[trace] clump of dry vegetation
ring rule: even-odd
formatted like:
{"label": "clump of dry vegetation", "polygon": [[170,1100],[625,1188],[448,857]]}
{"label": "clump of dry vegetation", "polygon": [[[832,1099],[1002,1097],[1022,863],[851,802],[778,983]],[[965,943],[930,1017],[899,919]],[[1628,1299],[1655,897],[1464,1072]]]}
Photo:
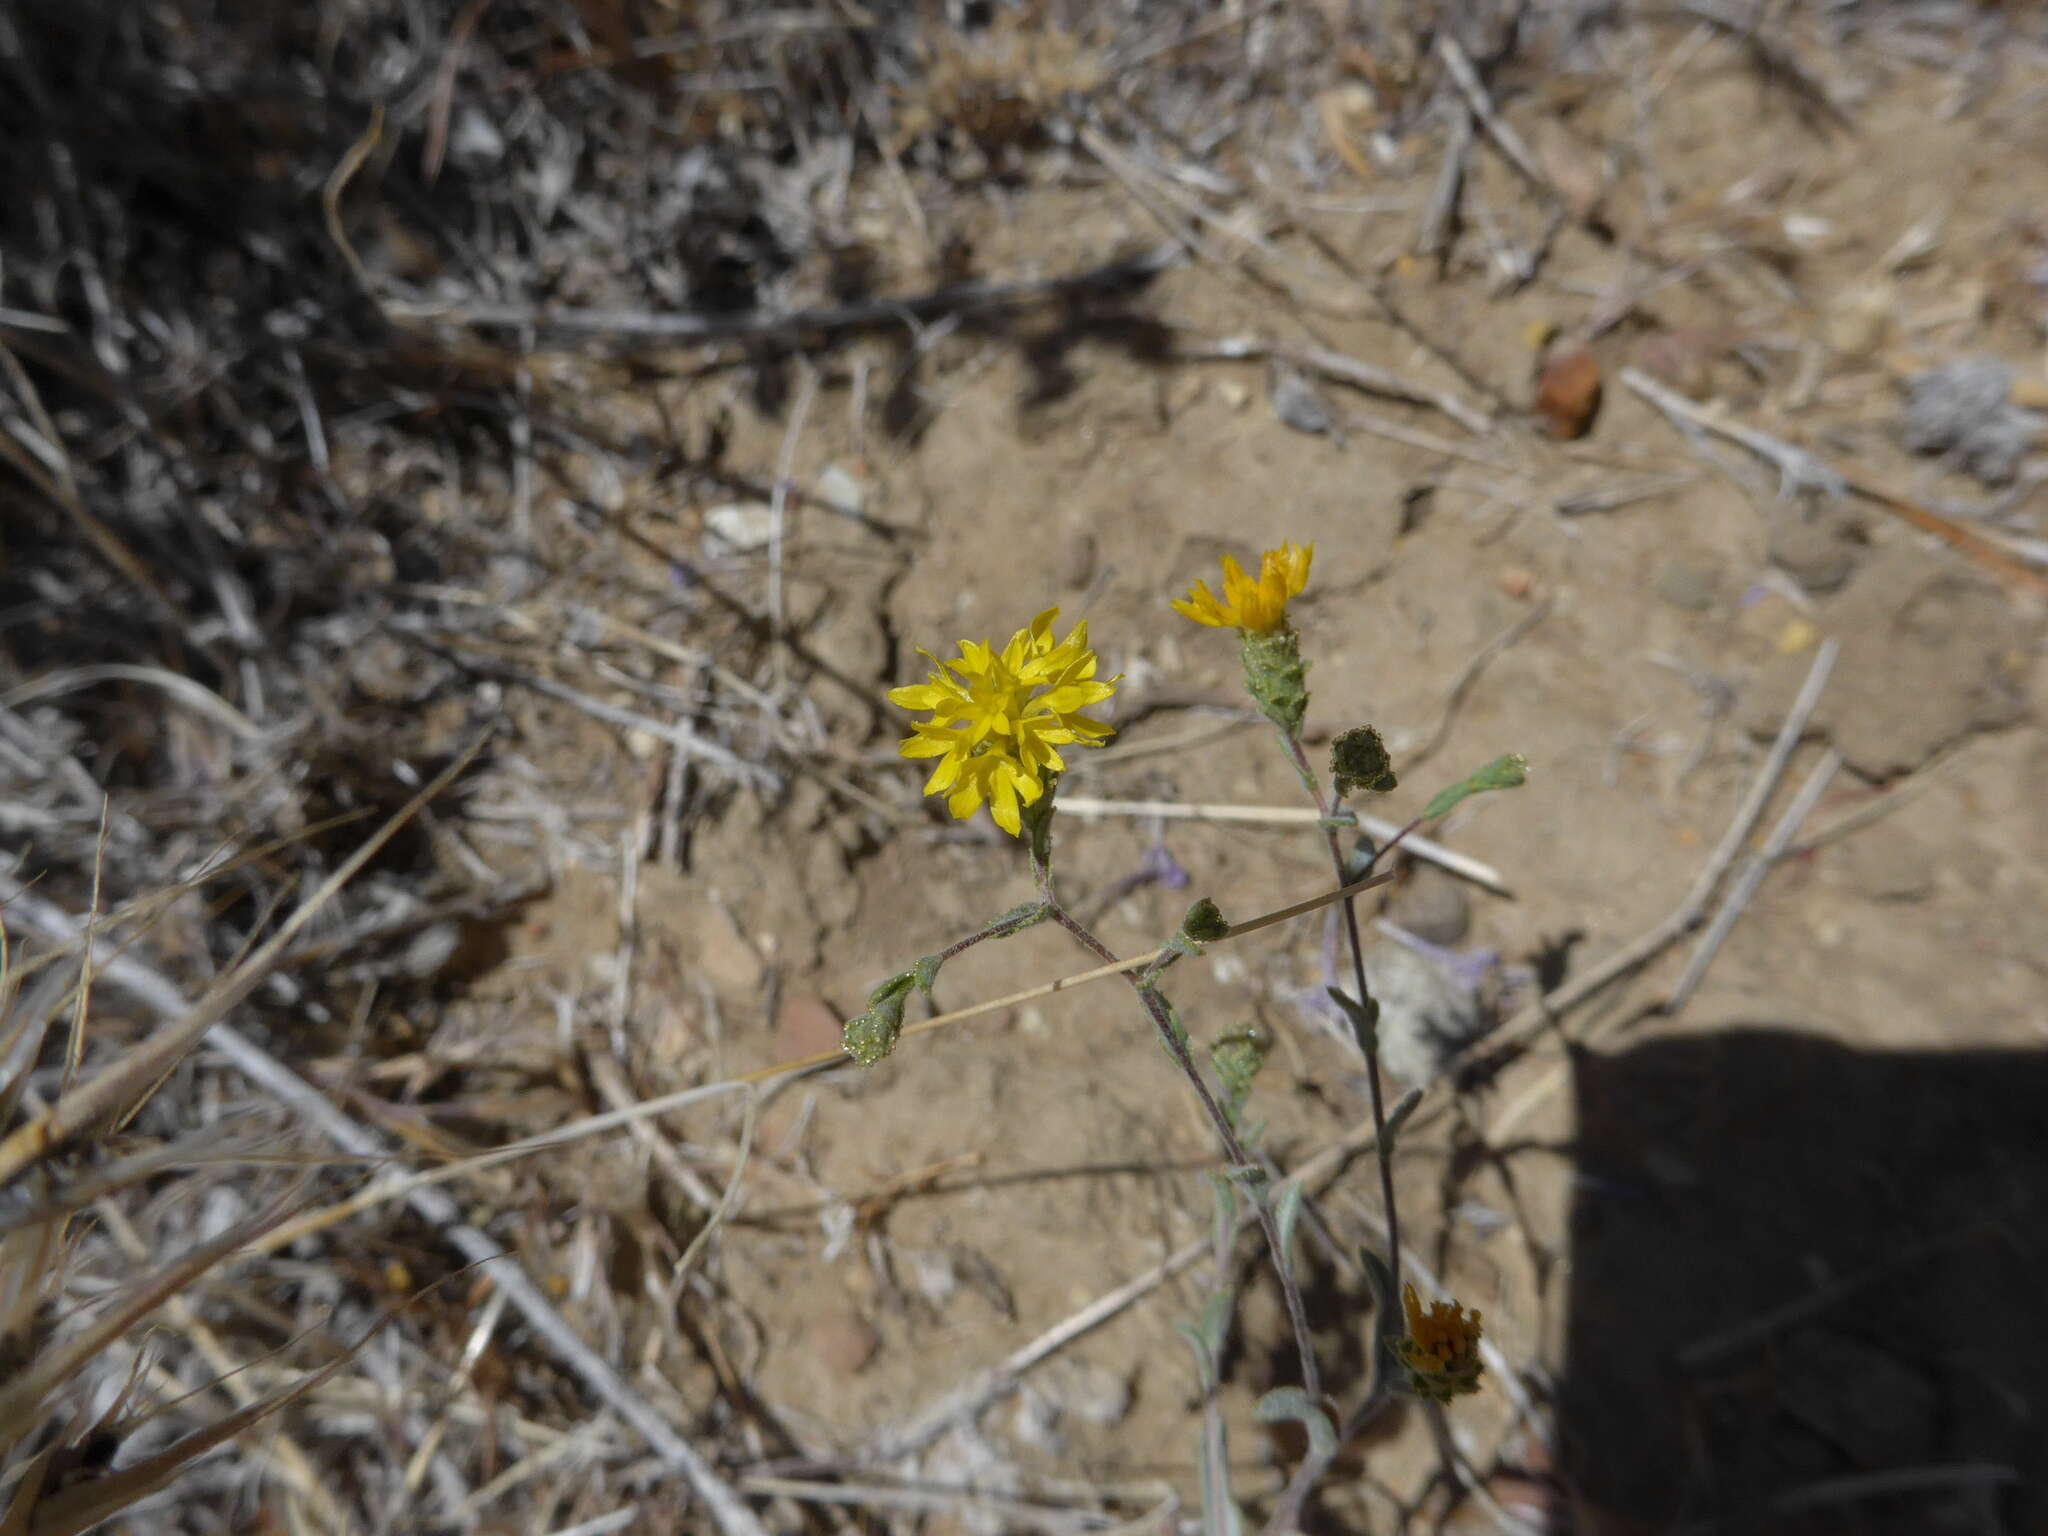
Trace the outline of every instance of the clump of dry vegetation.
{"label": "clump of dry vegetation", "polygon": [[918,41],[896,116],[903,144],[943,131],[960,135],[986,153],[1002,153],[1028,144],[1056,122],[1069,118],[1080,99],[1101,88],[1110,77],[1104,43],[1064,28],[1038,8],[998,11],[986,28],[968,33],[952,27],[931,27]]}

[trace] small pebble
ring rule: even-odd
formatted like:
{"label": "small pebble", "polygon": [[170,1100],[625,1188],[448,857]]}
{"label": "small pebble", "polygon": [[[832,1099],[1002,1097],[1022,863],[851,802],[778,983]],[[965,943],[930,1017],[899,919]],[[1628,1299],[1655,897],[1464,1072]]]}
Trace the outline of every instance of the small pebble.
{"label": "small pebble", "polygon": [[809,1326],[810,1341],[817,1358],[836,1375],[844,1377],[856,1374],[868,1365],[879,1350],[880,1340],[873,1327],[856,1312],[849,1309],[834,1309],[814,1319]]}
{"label": "small pebble", "polygon": [[819,497],[841,511],[858,515],[865,511],[866,493],[864,485],[852,472],[843,466],[835,463],[826,467],[819,476],[816,488]]}
{"label": "small pebble", "polygon": [[1037,1377],[1040,1389],[1060,1414],[1103,1427],[1115,1426],[1128,1415],[1134,1394],[1125,1376],[1107,1367],[1076,1359],[1049,1362]]}
{"label": "small pebble", "polygon": [[1471,912],[1469,898],[1457,879],[1433,867],[1418,867],[1399,888],[1386,912],[1389,920],[1415,936],[1447,949],[1462,942],[1470,930]]}
{"label": "small pebble", "polygon": [[1527,599],[1533,590],[1534,578],[1529,571],[1519,568],[1508,568],[1501,571],[1497,578],[1497,585],[1504,594],[1518,600]]}
{"label": "small pebble", "polygon": [[1828,593],[1843,587],[1853,570],[1856,549],[1840,523],[1826,519],[1810,519],[1791,511],[1774,519],[1768,542],[1768,557],[1796,580],[1809,593]]}
{"label": "small pebble", "polygon": [[771,541],[773,529],[773,508],[765,503],[744,504],[734,503],[711,507],[704,515],[708,551],[713,554],[744,553],[765,549]]}
{"label": "small pebble", "polygon": [[1840,857],[1845,874],[1865,897],[1875,901],[1906,903],[1924,900],[1934,893],[1936,882],[1936,864],[1931,850],[1915,837],[1865,835],[1847,840]]}
{"label": "small pebble", "polygon": [[1327,400],[1300,371],[1275,363],[1269,373],[1270,402],[1277,418],[1285,425],[1297,431],[1313,435],[1330,435],[1336,431],[1336,419]]}
{"label": "small pebble", "polygon": [[1814,624],[1802,618],[1796,618],[1786,623],[1773,641],[1774,649],[1780,654],[1789,656],[1802,654],[1813,647],[1820,637],[1820,631]]}
{"label": "small pebble", "polygon": [[1098,562],[1098,545],[1092,533],[1081,531],[1070,536],[1061,544],[1056,567],[1058,580],[1063,587],[1070,589],[1084,589],[1094,577]]}
{"label": "small pebble", "polygon": [[1684,561],[1674,560],[1666,565],[1658,578],[1657,593],[1665,602],[1684,611],[1703,612],[1711,608],[1713,601],[1712,579],[1697,567]]}
{"label": "small pebble", "polygon": [[748,941],[723,907],[713,904],[710,911],[695,930],[699,943],[697,962],[704,976],[722,993],[743,993],[759,987],[763,979],[763,967],[760,954]]}

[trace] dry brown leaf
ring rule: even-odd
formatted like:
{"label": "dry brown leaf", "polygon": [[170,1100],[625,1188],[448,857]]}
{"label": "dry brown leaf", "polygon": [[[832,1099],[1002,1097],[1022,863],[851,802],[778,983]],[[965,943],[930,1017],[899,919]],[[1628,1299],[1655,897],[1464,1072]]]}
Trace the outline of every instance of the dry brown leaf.
{"label": "dry brown leaf", "polygon": [[1564,441],[1583,437],[1591,428],[1601,402],[1603,383],[1599,365],[1589,350],[1574,345],[1552,354],[1539,371],[1534,410],[1552,436]]}

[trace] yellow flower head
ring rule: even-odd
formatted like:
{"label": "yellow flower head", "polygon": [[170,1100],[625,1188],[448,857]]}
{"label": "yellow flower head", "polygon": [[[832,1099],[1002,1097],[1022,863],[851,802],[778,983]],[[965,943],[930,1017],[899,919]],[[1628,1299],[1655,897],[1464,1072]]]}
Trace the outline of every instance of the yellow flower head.
{"label": "yellow flower head", "polygon": [[1407,1327],[1406,1336],[1396,1341],[1395,1349],[1408,1375],[1410,1388],[1420,1396],[1444,1403],[1461,1394],[1477,1392],[1482,1367],[1477,1349],[1482,1335],[1480,1312],[1467,1313],[1455,1302],[1435,1302],[1425,1314],[1412,1285],[1403,1284],[1403,1304]]}
{"label": "yellow flower head", "polygon": [[1305,588],[1313,556],[1313,546],[1290,543],[1262,552],[1259,577],[1253,581],[1231,555],[1222,556],[1223,597],[1220,601],[1201,580],[1194,583],[1187,598],[1173,601],[1172,607],[1193,621],[1213,627],[1233,627],[1250,634],[1266,634],[1286,625],[1288,600]]}
{"label": "yellow flower head", "polygon": [[904,758],[938,758],[923,792],[948,794],[948,809],[956,819],[968,819],[986,801],[997,824],[1014,837],[1021,832],[1021,806],[1035,804],[1045,792],[1045,775],[1065,768],[1056,748],[1065,744],[1100,745],[1114,730],[1078,712],[1110,698],[1120,677],[1096,682],[1097,656],[1088,646],[1085,620],[1056,644],[1051,631],[1058,608],[1040,614],[997,653],[989,642],[960,641],[958,657],[944,663],[922,651],[935,666],[926,683],[894,688],[887,697],[903,708],[932,712],[899,747]]}

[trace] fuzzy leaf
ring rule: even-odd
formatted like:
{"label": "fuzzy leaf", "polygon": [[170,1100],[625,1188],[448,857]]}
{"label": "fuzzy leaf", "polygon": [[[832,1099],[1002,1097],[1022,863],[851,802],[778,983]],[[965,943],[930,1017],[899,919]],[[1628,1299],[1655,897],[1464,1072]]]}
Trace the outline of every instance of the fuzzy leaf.
{"label": "fuzzy leaf", "polygon": [[1199,1378],[1204,1392],[1209,1391],[1213,1372],[1210,1355],[1198,1328],[1185,1322],[1177,1321],[1172,1325],[1176,1333],[1188,1344],[1197,1364]]}
{"label": "fuzzy leaf", "polygon": [[1212,1293],[1205,1303],[1200,1321],[1200,1335],[1211,1359],[1221,1362],[1234,1312],[1235,1289],[1225,1288]]}
{"label": "fuzzy leaf", "polygon": [[1373,1297],[1374,1311],[1373,1331],[1376,1349],[1382,1357],[1380,1368],[1383,1372],[1397,1365],[1392,1345],[1405,1328],[1405,1320],[1399,1304],[1397,1287],[1392,1273],[1385,1261],[1371,1249],[1360,1247],[1359,1257]]}
{"label": "fuzzy leaf", "polygon": [[1051,907],[1040,900],[1021,904],[1003,913],[989,923],[987,930],[993,937],[1004,938],[1011,936],[1047,919],[1051,913]]}
{"label": "fuzzy leaf", "polygon": [[1427,821],[1440,818],[1469,796],[1488,791],[1518,787],[1525,782],[1528,766],[1526,758],[1519,754],[1507,754],[1486,765],[1465,779],[1439,792],[1426,806],[1421,819]]}
{"label": "fuzzy leaf", "polygon": [[1254,1411],[1255,1417],[1261,1424],[1291,1420],[1302,1424],[1308,1436],[1311,1456],[1323,1461],[1334,1455],[1337,1445],[1336,1432],[1326,1413],[1312,1401],[1300,1387],[1285,1387],[1269,1392],[1259,1399]]}
{"label": "fuzzy leaf", "polygon": [[1216,1251],[1223,1251],[1235,1227],[1238,1201],[1235,1186],[1219,1174],[1213,1172],[1208,1175],[1214,1198],[1214,1222],[1212,1228],[1212,1244]]}
{"label": "fuzzy leaf", "polygon": [[1424,1095],[1423,1088],[1417,1087],[1408,1090],[1387,1116],[1384,1135],[1390,1155],[1394,1147],[1396,1136],[1419,1105]]}
{"label": "fuzzy leaf", "polygon": [[1378,1047],[1377,1027],[1380,1011],[1378,1002],[1369,996],[1361,1002],[1339,988],[1331,987],[1328,993],[1351,1024],[1355,1038],[1362,1052],[1370,1058],[1376,1058]]}
{"label": "fuzzy leaf", "polygon": [[1303,1188],[1299,1181],[1286,1186],[1277,1204],[1275,1219],[1279,1242],[1277,1257],[1283,1271],[1292,1272],[1291,1246],[1294,1227],[1299,1217],[1303,1198]]}

